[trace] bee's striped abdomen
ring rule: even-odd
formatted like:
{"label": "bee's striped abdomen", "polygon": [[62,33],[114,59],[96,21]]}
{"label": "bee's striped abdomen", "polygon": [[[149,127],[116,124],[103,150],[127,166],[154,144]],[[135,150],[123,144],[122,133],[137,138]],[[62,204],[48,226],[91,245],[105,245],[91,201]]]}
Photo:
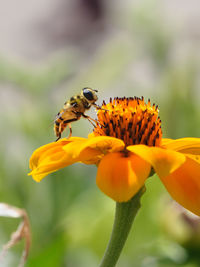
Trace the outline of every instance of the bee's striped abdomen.
{"label": "bee's striped abdomen", "polygon": [[57,116],[54,122],[54,131],[57,137],[59,138],[61,137],[61,133],[63,132],[67,125],[67,123],[64,127],[63,123],[63,119],[64,120],[61,114],[62,114],[64,110],[62,109],[57,115]]}

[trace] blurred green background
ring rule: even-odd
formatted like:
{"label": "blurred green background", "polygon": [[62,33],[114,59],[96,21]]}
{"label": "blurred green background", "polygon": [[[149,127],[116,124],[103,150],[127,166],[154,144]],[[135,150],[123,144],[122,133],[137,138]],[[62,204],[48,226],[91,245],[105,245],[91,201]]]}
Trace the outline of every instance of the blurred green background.
{"label": "blurred green background", "polygon": [[[176,138],[185,137],[200,137],[200,98],[199,81],[200,60],[199,47],[200,43],[199,32],[200,19],[199,14],[200,2],[193,0],[157,1],[153,0],[131,1],[113,1],[90,0],[28,1],[22,0],[18,2],[0,0],[1,5],[0,28],[1,35],[0,54],[0,104],[1,108],[0,193],[0,201],[26,209],[30,219],[32,231],[32,246],[26,267],[58,267],[88,267],[98,266],[108,241],[112,227],[115,203],[99,191],[95,184],[96,167],[76,164],[50,175],[38,184],[26,175],[29,171],[28,163],[30,155],[37,147],[55,140],[52,123],[55,115],[69,97],[78,93],[82,87],[90,86],[99,90],[99,105],[103,101],[115,96],[143,96],[159,105],[164,137]],[[200,258],[199,254],[200,242],[193,243],[193,238],[197,237],[192,228],[176,217],[176,209],[171,212],[167,193],[158,178],[154,176],[147,183],[147,191],[142,200],[142,206],[119,261],[116,267],[200,266]],[[7,242],[12,231],[16,229],[19,219],[0,218],[0,247]],[[23,246],[22,242],[9,251],[2,266],[17,266]],[[91,125],[84,119],[73,124],[73,135],[85,137],[92,131]],[[183,229],[178,239],[173,229]],[[95,118],[95,113],[92,109],[88,114]]]}

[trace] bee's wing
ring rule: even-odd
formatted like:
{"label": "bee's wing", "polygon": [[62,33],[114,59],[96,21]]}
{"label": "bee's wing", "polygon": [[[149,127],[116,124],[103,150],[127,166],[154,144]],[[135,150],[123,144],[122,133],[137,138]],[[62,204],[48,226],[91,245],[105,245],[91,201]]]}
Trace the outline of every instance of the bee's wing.
{"label": "bee's wing", "polygon": [[64,113],[65,113],[65,109],[62,109],[56,116],[55,120],[61,118]]}
{"label": "bee's wing", "polygon": [[67,120],[78,119],[79,115],[78,117],[77,114],[74,110],[74,108],[70,106],[70,107],[67,108],[62,110],[61,111],[57,116],[56,119],[61,119],[62,117],[62,120],[67,121]]}
{"label": "bee's wing", "polygon": [[60,118],[61,118],[64,113],[64,112],[63,110],[60,114],[60,112],[56,115],[54,119],[52,117],[50,124],[49,122],[48,128],[52,127],[52,125],[54,125],[56,120]]}

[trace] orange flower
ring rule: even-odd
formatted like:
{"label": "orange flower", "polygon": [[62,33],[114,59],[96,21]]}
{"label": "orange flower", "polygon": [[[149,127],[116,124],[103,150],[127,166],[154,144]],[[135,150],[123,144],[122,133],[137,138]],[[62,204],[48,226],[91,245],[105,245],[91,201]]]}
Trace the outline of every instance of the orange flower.
{"label": "orange flower", "polygon": [[30,160],[30,167],[32,170],[29,174],[38,182],[48,174],[76,162],[81,162],[87,164],[95,164],[98,166],[96,182],[99,188],[107,195],[118,202],[126,202],[134,196],[144,184],[151,172],[151,167],[155,171],[173,198],[183,206],[194,213],[200,215],[200,138],[185,138],[174,140],[162,138],[161,121],[158,115],[158,107],[154,105],[152,107],[149,100],[146,105],[143,98],[134,98],[116,98],[112,100],[107,105],[104,101],[102,107],[97,113],[98,119],[97,125],[87,139],[85,138],[73,137],[68,139],[64,138],[59,141],[48,144],[37,149],[33,154]]}

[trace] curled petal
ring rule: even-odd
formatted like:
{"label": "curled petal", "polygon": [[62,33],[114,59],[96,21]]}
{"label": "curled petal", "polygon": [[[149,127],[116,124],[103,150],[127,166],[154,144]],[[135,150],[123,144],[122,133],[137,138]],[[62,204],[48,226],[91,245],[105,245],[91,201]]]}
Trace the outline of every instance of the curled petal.
{"label": "curled petal", "polygon": [[63,146],[68,145],[72,146],[72,144],[76,145],[76,143],[84,142],[86,140],[83,138],[77,138],[73,137],[73,138],[66,139],[62,139],[57,142],[54,142],[43,146],[34,151],[30,159],[30,168],[32,171],[28,174],[32,176],[35,181],[39,182],[47,175],[59,169],[67,166],[77,161],[79,159],[71,157],[71,154],[67,154],[63,149]]}
{"label": "curled petal", "polygon": [[200,164],[187,157],[185,162],[182,166],[166,177],[160,176],[161,179],[166,188],[173,198],[180,204],[184,207],[192,212],[197,215],[200,216]]}
{"label": "curled petal", "polygon": [[174,139],[176,140],[170,139],[162,139],[162,144],[165,148],[177,151],[187,150],[187,149],[191,151],[192,154],[192,150],[195,154],[198,150],[200,155],[200,139],[198,138],[181,138],[179,139]]}
{"label": "curled petal", "polygon": [[132,198],[139,190],[143,185],[150,172],[151,168],[150,164],[143,160],[139,157],[131,153],[128,156],[121,152],[117,152],[113,153],[110,153],[104,156],[99,165],[98,168],[96,181],[99,188],[107,195],[113,199],[118,202],[125,202]]}
{"label": "curled petal", "polygon": [[167,138],[162,138],[161,142],[161,146],[166,148],[166,145],[172,141],[175,141],[173,139]]}
{"label": "curled petal", "polygon": [[197,162],[198,163],[200,163],[200,139],[198,138],[182,138],[180,139],[172,140],[170,139],[166,139],[162,140],[162,143],[163,147],[168,149],[180,152],[186,155]]}
{"label": "curled petal", "polygon": [[163,177],[168,175],[173,172],[182,165],[185,161],[185,157],[183,154],[171,150],[163,149],[159,147],[151,147],[143,145],[136,145],[132,146],[128,146],[127,149],[128,150],[134,153],[139,156],[153,166],[153,167],[155,171],[158,175]]}
{"label": "curled petal", "polygon": [[103,136],[100,136],[96,137],[92,137],[81,143],[77,145],[76,149],[73,149],[73,152],[69,145],[64,146],[64,150],[68,153],[73,153],[73,157],[78,158],[79,158],[79,162],[80,161],[87,164],[97,164],[104,155],[109,152],[114,152],[123,150],[123,149],[125,145],[123,141],[119,139],[113,137]]}

